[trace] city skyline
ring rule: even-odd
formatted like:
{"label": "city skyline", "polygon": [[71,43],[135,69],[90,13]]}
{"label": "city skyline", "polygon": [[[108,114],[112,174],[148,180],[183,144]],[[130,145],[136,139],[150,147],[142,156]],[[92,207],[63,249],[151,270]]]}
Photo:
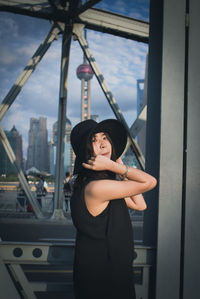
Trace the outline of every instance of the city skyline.
{"label": "city skyline", "polygon": [[[34,135],[29,133],[33,131],[32,127],[35,126],[37,126],[37,130],[39,130],[39,126],[41,126],[45,121],[45,126],[44,130],[48,131],[46,132],[46,136],[42,136],[48,139],[47,140],[48,145],[52,144],[55,146],[57,143],[57,121],[54,123],[51,129],[51,137],[50,137],[48,129],[46,129],[46,125],[48,121],[49,120],[45,117],[40,116],[39,119],[38,119],[31,117],[29,120],[30,125],[28,133],[29,134],[29,138],[31,141],[31,146],[33,142],[32,140],[35,136],[32,136],[32,135]],[[28,146],[26,150],[26,157],[23,152],[23,154],[22,158],[23,158],[25,165],[24,170],[28,170],[29,168],[34,167],[40,170],[37,164],[38,163],[31,163],[34,165],[27,165],[28,159],[28,153],[30,144],[28,144]],[[66,142],[70,143],[70,134],[69,129],[71,132],[71,128],[69,128],[69,123],[71,127],[71,123],[69,119],[67,117],[66,120],[66,130],[65,134]],[[14,129],[17,131],[20,136],[22,140],[22,145],[23,143],[23,137],[20,132],[14,124],[13,124],[12,128],[10,131],[6,131],[6,133],[8,133]],[[68,157],[67,160],[72,159]],[[31,134],[32,137],[31,139],[30,137]],[[41,141],[41,137],[40,140],[38,141]]]}
{"label": "city skyline", "polygon": [[[108,85],[117,101],[120,108],[129,126],[131,126],[137,115],[137,105],[136,101],[137,97],[137,79],[144,79],[146,57],[149,45],[118,37],[89,30],[87,30],[87,39],[91,50],[103,74]],[[52,125],[57,119],[57,113],[59,93],[60,60],[61,48],[61,36],[52,45],[30,78],[2,121],[2,127],[6,130],[10,130],[14,123],[23,137],[24,156],[26,156],[26,149],[28,145],[28,122],[31,117],[37,118],[42,116],[48,118],[47,128],[49,132]],[[50,29],[50,25],[48,21],[36,19],[29,17],[2,12],[0,14],[0,34],[2,42],[0,48],[2,54],[0,58],[0,70],[2,74],[2,79],[0,83],[1,90],[0,99],[2,101],[29,60]],[[82,62],[83,53],[77,41],[72,41],[70,56],[69,71],[69,87],[67,101],[67,116],[71,121],[73,126],[80,120],[81,98],[81,82],[76,76],[76,69]],[[108,3],[102,1],[95,7],[109,10],[142,20],[148,21],[148,11],[149,1],[143,0],[129,3],[129,1],[117,1],[113,6],[113,0]],[[99,121],[107,118],[115,118],[115,117],[95,77],[94,77],[91,83],[91,114],[99,114]]]}
{"label": "city skyline", "polygon": [[[15,154],[16,159],[19,166],[19,167],[23,169],[24,167],[23,155],[22,148],[22,143],[23,143],[21,134],[20,133],[15,126],[14,124],[12,128],[12,129],[8,131],[7,129],[5,132],[5,134]],[[0,176],[9,174],[13,173],[17,173],[16,172],[15,166],[11,163],[9,158],[2,143],[0,143],[0,158],[1,156],[0,163]]]}
{"label": "city skyline", "polygon": [[27,154],[26,169],[30,169],[30,168],[34,167],[41,171],[49,172],[49,157],[48,132],[46,122],[47,119],[45,117],[41,117],[38,119],[34,118],[30,118],[30,125],[28,135],[29,133],[28,143]]}

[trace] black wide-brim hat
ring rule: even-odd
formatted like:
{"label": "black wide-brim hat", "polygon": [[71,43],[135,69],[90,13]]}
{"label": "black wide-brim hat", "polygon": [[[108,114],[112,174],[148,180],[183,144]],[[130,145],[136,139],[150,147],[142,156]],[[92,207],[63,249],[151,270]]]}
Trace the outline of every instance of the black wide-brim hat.
{"label": "black wide-brim hat", "polygon": [[81,163],[85,162],[86,156],[86,147],[90,136],[94,134],[99,132],[103,132],[107,133],[111,139],[116,154],[116,158],[119,158],[122,154],[125,148],[127,141],[127,133],[125,128],[123,124],[119,121],[115,119],[110,119],[104,120],[98,123],[92,119],[88,119],[79,123],[72,129],[70,137],[72,147],[76,156],[75,164],[74,169],[74,174],[78,174],[83,168]]}

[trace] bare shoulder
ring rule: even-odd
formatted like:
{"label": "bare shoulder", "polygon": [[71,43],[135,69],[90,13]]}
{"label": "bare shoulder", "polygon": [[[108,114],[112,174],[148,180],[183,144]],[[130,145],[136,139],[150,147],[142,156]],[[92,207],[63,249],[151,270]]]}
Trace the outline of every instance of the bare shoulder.
{"label": "bare shoulder", "polygon": [[99,194],[101,194],[102,190],[104,190],[108,188],[108,186],[112,186],[114,182],[114,186],[116,181],[112,180],[95,180],[93,181],[92,181],[86,185],[85,190],[85,194],[87,194],[89,196],[95,197]]}

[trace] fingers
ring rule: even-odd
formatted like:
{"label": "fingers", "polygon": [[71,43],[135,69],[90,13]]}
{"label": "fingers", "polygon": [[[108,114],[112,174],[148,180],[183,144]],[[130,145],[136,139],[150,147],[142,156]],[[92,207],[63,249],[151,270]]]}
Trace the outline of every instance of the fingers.
{"label": "fingers", "polygon": [[89,169],[93,169],[96,156],[94,156],[90,158],[87,162],[88,163],[82,163],[82,166]]}
{"label": "fingers", "polygon": [[96,155],[98,156],[92,156],[86,163],[82,163],[82,166],[86,168],[91,169],[96,171],[101,170],[106,170],[108,167],[108,160],[110,163],[110,159],[108,159],[108,158],[101,155]]}
{"label": "fingers", "polygon": [[88,164],[93,165],[95,161],[95,158],[97,157],[92,157],[88,160]]}
{"label": "fingers", "polygon": [[82,163],[82,165],[83,167],[88,169],[92,169],[91,165],[84,163]]}
{"label": "fingers", "polygon": [[116,163],[122,164],[123,165],[124,164],[120,156],[116,161]]}

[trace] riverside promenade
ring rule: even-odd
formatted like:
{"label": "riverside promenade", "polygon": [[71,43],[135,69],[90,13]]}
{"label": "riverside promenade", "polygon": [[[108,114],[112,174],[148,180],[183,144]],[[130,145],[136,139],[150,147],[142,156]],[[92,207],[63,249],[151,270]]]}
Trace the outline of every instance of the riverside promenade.
{"label": "riverside promenade", "polygon": [[[17,200],[18,194],[17,190],[9,191],[0,191],[0,236],[3,241],[39,242],[44,241],[56,241],[75,238],[75,229],[73,225],[71,220],[70,213],[66,211],[64,213],[65,217],[65,221],[52,220],[51,218],[53,211],[53,193],[49,192],[48,191],[47,195],[42,197],[42,212],[46,218],[38,220],[33,212],[28,212],[26,206],[21,208]],[[66,209],[66,206],[63,208]]]}
{"label": "riverside promenade", "polygon": [[[76,231],[72,223],[71,218],[70,212],[67,208],[66,204],[63,205],[65,220],[58,220],[52,219],[53,209],[53,197],[54,199],[53,192],[48,192],[46,196],[42,196],[42,212],[45,217],[44,219],[36,219],[34,212],[28,212],[26,206],[21,208],[17,200],[18,194],[16,189],[4,191],[0,190],[0,238],[4,241],[15,241],[32,242],[46,240],[55,241],[75,238]],[[139,214],[134,214],[131,216],[134,229],[134,238],[136,244],[142,244],[143,222],[143,213]]]}

